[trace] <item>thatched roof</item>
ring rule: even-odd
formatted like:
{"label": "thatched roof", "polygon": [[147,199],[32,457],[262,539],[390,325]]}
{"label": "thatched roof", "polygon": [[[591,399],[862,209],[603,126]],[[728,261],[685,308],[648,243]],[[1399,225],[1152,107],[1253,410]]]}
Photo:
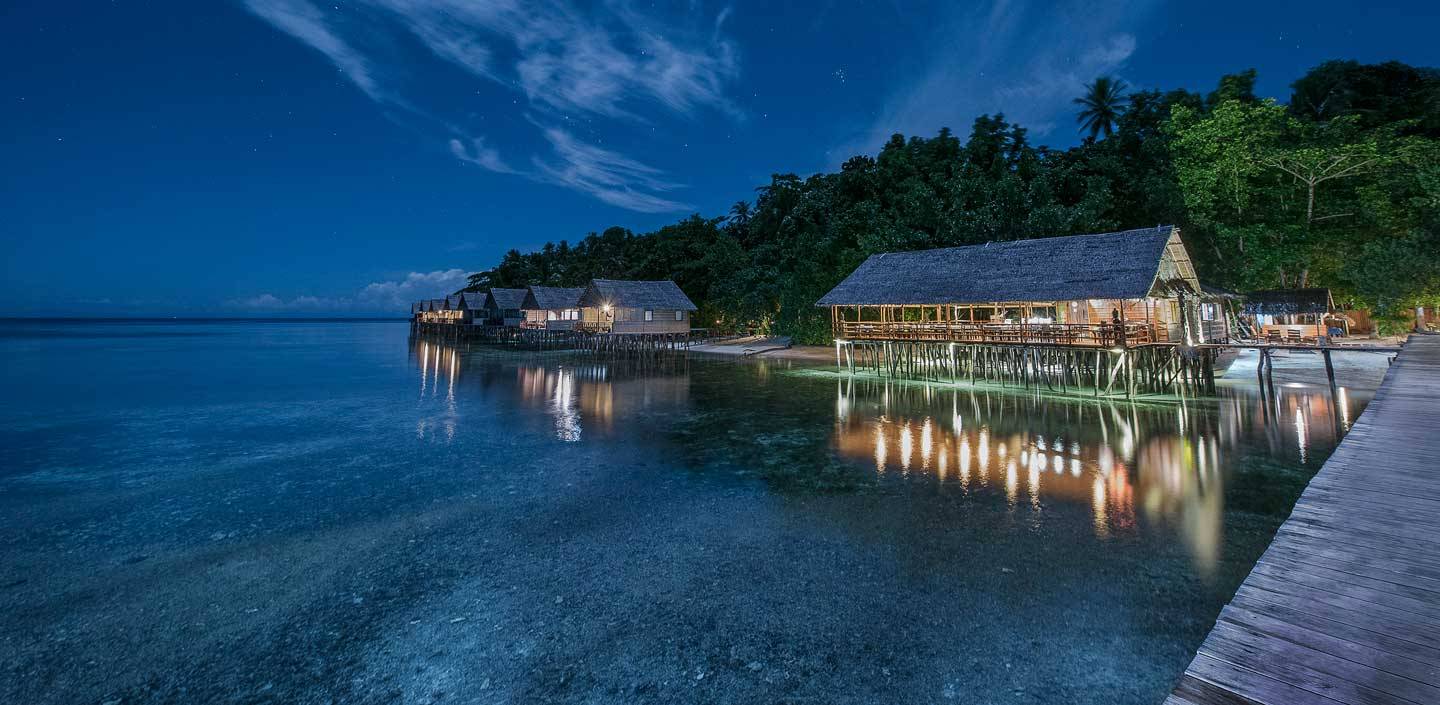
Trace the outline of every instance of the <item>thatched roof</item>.
{"label": "thatched roof", "polygon": [[1138,298],[1149,295],[1158,283],[1163,288],[1192,288],[1179,279],[1158,281],[1166,246],[1175,230],[1171,225],[1129,231],[988,243],[984,245],[871,255],[858,269],[817,302],[817,306],[854,305],[974,304],[1019,301],[1060,301]]}
{"label": "thatched roof", "polygon": [[631,281],[594,279],[590,283],[578,302],[581,307],[592,307],[606,305],[614,307],[652,309],[675,309],[693,311],[698,309],[676,284],[669,280],[647,281]]}
{"label": "thatched roof", "polygon": [[580,298],[586,291],[584,287],[574,288],[550,287],[531,286],[520,308],[527,310],[554,310],[573,309],[578,307]]}
{"label": "thatched roof", "polygon": [[527,293],[527,289],[516,289],[494,288],[488,291],[485,308],[495,310],[517,310],[521,308]]}
{"label": "thatched roof", "polygon": [[466,291],[462,291],[458,295],[462,297],[462,308],[466,310],[479,310],[485,308],[486,292]]}
{"label": "thatched roof", "polygon": [[1259,314],[1272,315],[1321,314],[1329,312],[1334,306],[1329,288],[1305,288],[1303,289],[1280,289],[1255,291],[1244,294],[1245,303],[1242,309],[1244,313],[1252,315]]}

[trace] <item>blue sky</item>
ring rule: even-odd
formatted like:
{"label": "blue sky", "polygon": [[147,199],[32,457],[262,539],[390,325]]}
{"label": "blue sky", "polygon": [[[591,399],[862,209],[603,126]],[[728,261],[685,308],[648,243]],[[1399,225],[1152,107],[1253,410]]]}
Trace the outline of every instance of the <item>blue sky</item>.
{"label": "blue sky", "polygon": [[0,173],[0,314],[199,315],[391,313],[410,300],[450,290],[504,253],[619,225],[642,232],[694,212],[718,216],[776,172],[814,173],[876,148],[892,132],[931,134],[944,125],[964,135],[976,114],[999,111],[1029,127],[1035,141],[1062,147],[1077,142],[1071,99],[1095,75],[1115,74],[1136,87],[1210,89],[1220,74],[1257,67],[1260,93],[1286,99],[1290,80],[1329,57],[1440,65],[1433,30],[1440,22],[1440,3],[1358,3],[962,2],[668,3],[424,0],[55,3],[12,0],[0,6]]}

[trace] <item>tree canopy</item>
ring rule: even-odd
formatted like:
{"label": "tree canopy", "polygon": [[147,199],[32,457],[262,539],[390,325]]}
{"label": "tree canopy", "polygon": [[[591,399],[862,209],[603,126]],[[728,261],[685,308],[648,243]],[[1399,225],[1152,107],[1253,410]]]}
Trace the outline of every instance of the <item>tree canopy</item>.
{"label": "tree canopy", "polygon": [[1373,65],[1331,61],[1295,81],[1289,105],[1256,98],[1254,70],[1223,77],[1208,96],[1184,91],[1126,91],[1123,83],[1102,76],[1078,100],[1081,124],[1096,137],[1064,151],[1032,144],[1025,128],[998,114],[979,116],[963,138],[942,127],[933,138],[894,136],[873,156],[854,156],[835,172],[811,175],[779,174],[719,217],[691,216],[643,235],[615,226],[572,243],[563,240],[527,254],[512,250],[492,269],[472,275],[469,286],[582,285],[591,278],[673,278],[700,307],[696,324],[727,329],[743,325],[794,335],[800,341],[823,342],[828,335],[828,316],[813,303],[873,253],[1174,224],[1179,226],[1204,281],[1233,289],[1328,285],[1341,301],[1393,317],[1411,307],[1440,301],[1440,73],[1396,63]]}

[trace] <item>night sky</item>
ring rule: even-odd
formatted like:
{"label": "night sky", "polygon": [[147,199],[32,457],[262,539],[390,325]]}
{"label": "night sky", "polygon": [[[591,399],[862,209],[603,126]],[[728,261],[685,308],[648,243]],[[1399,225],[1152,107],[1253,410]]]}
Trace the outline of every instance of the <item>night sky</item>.
{"label": "night sky", "polygon": [[1095,75],[1115,74],[1137,88],[1210,90],[1221,73],[1257,68],[1260,94],[1288,99],[1288,84],[1308,68],[1331,57],[1440,66],[1440,3],[1218,2],[923,3],[919,2],[746,3],[564,4],[459,0],[75,2],[9,0],[0,8],[0,246],[0,315],[147,315],[402,314],[407,301],[450,291],[511,248],[527,249],[619,224],[641,232],[694,213],[721,215],[777,172],[811,173],[835,168],[853,153],[874,152],[892,131],[928,135],[947,125],[963,136],[979,113],[1000,111],[1029,127],[1033,141],[1065,148],[1078,140],[1071,101]]}

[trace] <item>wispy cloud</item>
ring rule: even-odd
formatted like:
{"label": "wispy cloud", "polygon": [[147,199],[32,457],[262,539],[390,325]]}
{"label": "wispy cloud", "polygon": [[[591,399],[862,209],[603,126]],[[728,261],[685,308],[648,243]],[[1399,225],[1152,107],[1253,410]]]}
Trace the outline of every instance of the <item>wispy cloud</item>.
{"label": "wispy cloud", "polygon": [[226,308],[242,312],[269,313],[364,313],[409,311],[410,302],[430,298],[440,298],[466,286],[467,272],[461,268],[428,272],[411,272],[398,279],[369,283],[350,296],[324,297],[305,295],[285,299],[269,292],[227,301]]}
{"label": "wispy cloud", "polygon": [[449,148],[453,155],[461,161],[474,164],[493,172],[512,174],[517,172],[504,161],[497,150],[486,145],[485,137],[476,137],[463,140],[455,138],[449,139]]}
{"label": "wispy cloud", "polygon": [[956,7],[950,19],[937,23],[916,79],[904,84],[888,97],[877,119],[830,153],[836,163],[858,153],[873,153],[893,133],[928,135],[947,125],[963,136],[973,118],[981,114],[1001,112],[1042,137],[1073,123],[1071,100],[1080,94],[1085,83],[1100,75],[1122,72],[1137,43],[1134,34],[1155,0],[1128,0],[1100,4],[1070,0],[1058,3],[1033,3],[1022,0],[994,0],[981,6]]}
{"label": "wispy cloud", "polygon": [[689,208],[686,204],[655,195],[677,189],[679,185],[665,180],[663,172],[614,152],[578,141],[569,133],[556,127],[544,130],[544,135],[554,149],[554,158],[544,159],[537,157],[534,161],[538,176],[544,180],[588,193],[604,202],[638,212],[667,212]]}
{"label": "wispy cloud", "polygon": [[306,0],[244,0],[248,9],[271,24],[326,56],[347,78],[371,98],[383,102],[393,101],[394,97],[382,88],[368,59],[345,41],[334,31],[321,10]]}
{"label": "wispy cloud", "polygon": [[518,93],[525,101],[515,109],[540,130],[553,153],[532,158],[536,171],[517,170],[486,137],[451,127],[445,141],[455,158],[496,173],[513,174],[582,191],[612,205],[647,212],[680,209],[684,205],[659,194],[674,187],[655,169],[626,156],[585,144],[559,126],[576,117],[624,120],[629,123],[648,123],[665,116],[687,119],[709,109],[737,119],[742,115],[725,90],[739,75],[738,51],[722,30],[730,9],[720,10],[713,19],[693,9],[682,17],[662,17],[619,0],[582,9],[554,0],[358,0],[345,7],[323,7],[312,0],[244,0],[251,12],[324,55],[370,98],[448,124],[389,76],[422,74],[424,67],[410,66],[415,56],[395,48],[416,41],[435,57],[457,67],[475,79]]}

